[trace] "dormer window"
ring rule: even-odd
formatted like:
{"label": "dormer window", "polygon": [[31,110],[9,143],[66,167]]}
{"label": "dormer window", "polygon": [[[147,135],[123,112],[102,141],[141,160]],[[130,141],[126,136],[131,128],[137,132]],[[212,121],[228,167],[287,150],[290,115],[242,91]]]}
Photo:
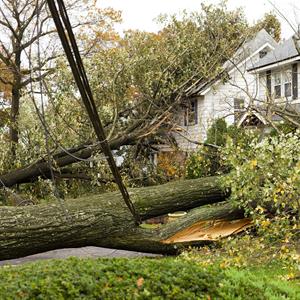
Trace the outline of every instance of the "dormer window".
{"label": "dormer window", "polygon": [[268,51],[267,50],[263,50],[259,52],[259,57],[260,59],[267,55]]}

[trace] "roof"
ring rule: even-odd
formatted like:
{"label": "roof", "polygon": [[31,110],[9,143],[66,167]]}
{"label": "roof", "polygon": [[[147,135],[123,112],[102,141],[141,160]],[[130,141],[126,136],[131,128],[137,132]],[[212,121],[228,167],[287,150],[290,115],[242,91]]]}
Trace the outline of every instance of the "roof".
{"label": "roof", "polygon": [[270,52],[257,63],[250,69],[248,70],[253,70],[257,69],[271,65],[275,63],[277,63],[293,58],[299,56],[299,54],[295,46],[295,45],[294,41],[292,36],[291,38],[278,45],[274,50]]}
{"label": "roof", "polygon": [[[237,127],[241,127],[248,118],[251,122],[250,118],[254,117],[258,119],[262,124],[267,125],[269,122],[266,117],[267,111],[262,108],[260,111],[256,110],[248,110],[243,113],[239,119],[237,123]],[[287,111],[294,112],[300,112],[300,104],[290,104],[285,108]],[[274,112],[271,116],[271,121],[274,122],[282,121],[282,117],[279,115],[275,113]]]}
{"label": "roof", "polygon": [[266,125],[268,123],[264,116],[258,112],[254,111],[245,111],[242,115],[237,123],[237,126],[238,128],[242,126],[245,121],[249,118],[253,117],[253,116],[259,120],[262,124]]}
{"label": "roof", "polygon": [[[268,33],[264,28],[257,33],[255,37],[251,39],[246,41],[236,52],[233,57],[235,58],[236,56],[235,63],[239,63],[246,59],[252,54],[254,53],[262,47],[268,43],[271,47],[275,48],[279,45],[278,44]],[[229,62],[228,60],[224,65],[228,64],[231,65],[233,64]]]}
{"label": "roof", "polygon": [[186,90],[186,96],[190,97],[199,94],[203,91],[211,86],[215,83],[220,79],[221,79],[224,74],[224,72],[222,72],[210,80],[203,78],[202,78],[197,81],[191,86]]}
{"label": "roof", "polygon": [[246,40],[239,48],[234,54],[232,59],[228,60],[224,63],[222,67],[223,71],[221,71],[218,75],[211,79],[202,78],[197,81],[191,86],[186,90],[186,94],[188,97],[198,95],[202,92],[213,85],[220,79],[228,72],[237,67],[235,66],[240,63],[246,59],[252,54],[258,50],[265,45],[268,44],[272,47],[275,48],[277,45],[276,41],[269,35],[265,29],[263,29],[258,32],[254,38]]}

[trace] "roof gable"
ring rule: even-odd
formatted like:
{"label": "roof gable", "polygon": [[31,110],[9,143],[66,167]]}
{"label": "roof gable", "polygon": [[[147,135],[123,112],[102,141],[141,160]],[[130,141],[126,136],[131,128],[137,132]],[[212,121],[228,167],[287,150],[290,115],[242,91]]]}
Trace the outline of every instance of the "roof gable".
{"label": "roof gable", "polygon": [[245,60],[254,53],[260,49],[264,46],[268,44],[271,49],[275,49],[278,45],[276,41],[269,35],[265,29],[262,29],[257,33],[255,37],[250,40],[246,41],[236,52],[233,56],[233,59],[227,61],[222,67],[226,67],[226,65],[232,65],[231,61],[233,60],[235,64],[238,64]]}
{"label": "roof gable", "polygon": [[292,36],[291,38],[278,45],[274,50],[270,52],[251,68],[248,70],[252,70],[261,69],[259,68],[270,66],[277,63],[282,62],[286,60],[300,56],[295,46],[295,44]]}
{"label": "roof gable", "polygon": [[222,67],[222,71],[218,75],[211,79],[202,78],[197,81],[191,86],[186,90],[186,96],[193,96],[201,94],[201,92],[208,90],[212,86],[221,80],[223,77],[225,75],[234,69],[239,65],[244,62],[250,57],[258,51],[268,46],[270,48],[275,48],[277,45],[276,41],[269,35],[264,28],[257,33],[255,37],[250,40],[245,41],[241,47],[234,54],[232,59],[227,60]]}

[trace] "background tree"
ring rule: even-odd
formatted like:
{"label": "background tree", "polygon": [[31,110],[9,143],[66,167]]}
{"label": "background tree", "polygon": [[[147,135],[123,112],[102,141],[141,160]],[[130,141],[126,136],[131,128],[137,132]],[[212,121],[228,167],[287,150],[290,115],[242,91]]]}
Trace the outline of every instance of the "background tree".
{"label": "background tree", "polygon": [[279,42],[281,39],[281,26],[280,22],[277,17],[274,13],[266,13],[253,27],[256,32],[262,29],[264,29],[273,37],[276,42]]}
{"label": "background tree", "polygon": [[[11,87],[10,115],[9,133],[11,142],[11,147],[10,151],[13,159],[16,159],[16,146],[19,141],[19,127],[18,123],[19,119],[21,98],[26,90],[31,89],[31,85],[42,80],[53,71],[53,67],[50,63],[61,54],[61,48],[57,42],[54,27],[45,0],[0,0],[0,29],[1,35],[0,44],[1,48],[0,55],[0,61],[9,71],[11,76],[7,77],[4,73],[0,73],[0,81],[5,85]],[[86,25],[86,30],[93,31],[93,25],[97,25],[97,33],[100,37],[100,31],[104,32],[109,28],[104,26],[105,22],[114,21],[120,16],[113,14],[113,10],[101,11],[95,8],[95,2],[89,3],[79,0],[67,0],[67,8],[71,13],[74,27],[78,28],[82,25]],[[37,52],[37,43],[39,46],[39,55]]]}
{"label": "background tree", "polygon": [[[224,3],[214,6],[203,6],[200,12],[189,14],[185,13],[181,16],[159,17],[164,29],[157,33],[134,31],[127,31],[123,38],[113,35],[109,42],[104,44],[97,41],[102,35],[78,32],[78,42],[84,48],[89,50],[84,60],[99,111],[112,149],[124,151],[133,151],[135,158],[149,152],[155,144],[173,142],[172,132],[176,129],[178,113],[186,103],[185,92],[187,88],[197,82],[213,78],[222,71],[223,64],[247,38],[252,31],[245,19],[242,10],[229,10]],[[61,177],[65,174],[76,177],[95,178],[94,183],[106,173],[102,155],[97,144],[86,115],[83,111],[77,90],[65,60],[61,57],[55,61],[55,74],[46,80],[49,91],[48,97],[49,101],[45,111],[45,119],[50,138],[51,153],[56,176]],[[40,176],[49,177],[49,168],[44,158],[46,154],[43,132],[38,120],[29,120],[34,109],[28,104],[20,123],[23,129],[20,156],[20,166],[31,164],[29,168],[21,169],[0,177],[8,186],[35,180]],[[99,27],[95,26],[90,32],[100,32],[102,27],[98,23]],[[75,168],[66,168],[69,164],[80,162]]]}
{"label": "background tree", "polygon": [[[171,132],[176,122],[177,115],[185,100],[183,96],[186,88],[201,78],[206,78],[214,77],[227,57],[234,52],[245,38],[248,26],[241,11],[229,11],[224,3],[215,7],[211,6],[204,6],[200,12],[192,14],[185,14],[179,19],[175,16],[160,18],[165,28],[158,33],[151,33],[135,31],[127,31],[123,38],[114,39],[110,42],[109,47],[97,46],[97,51],[89,51],[89,55],[85,57],[85,62],[99,111],[106,127],[107,134],[113,148],[118,148],[125,145],[135,145],[134,149],[137,155],[144,153],[143,149],[151,148],[153,144],[164,142],[168,139],[172,140]],[[64,150],[60,155],[61,163],[57,163],[57,167],[63,168],[67,164],[85,159],[93,153],[102,166],[102,156],[98,154],[99,148],[92,143],[95,139],[87,118],[82,109],[78,93],[64,59],[60,58],[56,63],[56,74],[47,81],[51,96],[45,112],[48,129],[51,134],[51,148],[59,152],[63,148],[82,149],[73,153],[73,158]],[[36,125],[28,127],[25,120],[24,140],[28,143],[26,147],[28,151],[25,159],[29,162],[38,160],[37,154],[42,158],[45,154],[42,139],[42,130]],[[79,44],[87,46],[95,44],[95,35],[80,34]],[[90,163],[85,161],[81,164],[90,167]],[[73,148],[74,143],[81,146]],[[28,124],[36,123],[36,119]],[[35,153],[29,154],[33,148]]]}

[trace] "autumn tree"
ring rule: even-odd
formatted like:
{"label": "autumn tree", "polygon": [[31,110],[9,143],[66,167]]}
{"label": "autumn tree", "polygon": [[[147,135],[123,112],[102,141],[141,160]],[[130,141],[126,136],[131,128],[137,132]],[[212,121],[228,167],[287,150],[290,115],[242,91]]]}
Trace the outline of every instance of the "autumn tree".
{"label": "autumn tree", "polygon": [[[62,54],[61,49],[57,41],[55,29],[49,12],[45,0],[0,0],[0,29],[1,35],[0,44],[1,48],[0,55],[0,62],[10,73],[9,77],[2,72],[0,76],[1,83],[10,87],[11,91],[10,108],[10,117],[9,132],[11,143],[11,155],[14,160],[16,157],[16,148],[19,141],[19,125],[20,103],[22,96],[26,90],[31,89],[34,84],[42,80],[52,73],[53,69],[52,61]],[[114,22],[120,15],[114,14],[112,10],[102,11],[96,8],[94,1],[91,3],[79,0],[68,0],[66,4],[68,10],[71,14],[74,27],[84,33],[82,25],[86,25],[85,29],[92,32],[95,24],[98,30],[94,32],[99,37],[101,33],[105,33],[109,27],[105,26],[106,22]]]}
{"label": "autumn tree", "polygon": [[[155,144],[174,140],[171,133],[176,120],[177,112],[183,106],[185,89],[198,80],[212,78],[220,71],[223,63],[239,46],[245,39],[247,32],[248,25],[241,10],[229,11],[224,3],[217,6],[203,6],[201,12],[190,14],[186,14],[179,18],[175,16],[160,18],[164,28],[158,33],[151,33],[136,31],[127,31],[123,38],[115,39],[106,47],[97,47],[97,51],[90,51],[84,60],[99,111],[101,115],[110,144],[113,149],[118,149],[126,145],[134,145],[133,149],[137,155],[143,153]],[[51,91],[46,112],[47,116],[47,123],[52,136],[53,158],[59,157],[55,164],[62,174],[66,165],[84,160],[92,155],[99,158],[99,167],[103,169],[103,160],[98,145],[94,143],[95,139],[87,118],[82,109],[76,88],[64,59],[60,58],[56,62],[56,74],[47,82]],[[26,179],[18,179],[18,182],[26,182],[29,178],[33,179],[40,175],[41,168],[35,168],[33,173],[26,171]],[[88,35],[78,35],[80,45],[96,44],[93,34],[89,44]],[[28,146],[28,153],[33,151],[35,144],[41,145],[40,139],[35,141],[32,134]],[[33,157],[39,163],[38,157],[34,154],[27,156],[26,160],[31,162]],[[56,156],[62,147],[66,148],[70,148],[72,155],[64,150]],[[43,170],[43,176],[50,174]],[[82,162],[85,166],[91,164]],[[43,135],[39,132],[39,139]],[[75,143],[79,147],[72,147]],[[98,167],[95,171],[100,172]]]}
{"label": "autumn tree", "polygon": [[253,27],[254,31],[256,31],[256,32],[262,29],[264,29],[273,37],[276,42],[279,42],[281,39],[281,26],[280,22],[277,17],[274,13],[266,13]]}
{"label": "autumn tree", "polygon": [[[111,26],[103,26],[103,22],[87,27],[87,31],[77,30],[78,42],[82,49],[87,50],[84,61],[95,98],[112,149],[126,149],[127,154],[129,150],[121,146],[129,146],[135,159],[149,152],[155,144],[174,142],[172,132],[176,127],[178,112],[185,104],[185,93],[187,88],[200,81],[215,78],[222,70],[223,64],[254,31],[247,23],[242,10],[229,10],[224,2],[216,6],[204,5],[199,12],[177,16],[165,16],[159,17],[164,29],[157,33],[134,31],[127,31],[122,38],[114,34]],[[55,60],[55,73],[46,80],[48,88],[48,103],[45,113],[46,126],[50,136],[50,144],[57,176],[61,177],[65,174],[85,178],[90,180],[95,174],[98,181],[106,173],[99,145],[95,141],[95,136],[80,101],[78,92],[64,57],[60,57]],[[34,108],[27,105],[19,124],[23,130],[20,155],[21,166],[34,161],[32,172],[28,169],[18,177],[13,171],[6,179],[6,183],[10,185],[35,180],[42,174],[46,179],[49,174],[47,163],[41,168],[40,163],[44,164],[43,158],[46,154],[43,129],[39,124],[38,118],[32,119]],[[120,16],[108,11],[109,18],[104,24],[109,24],[108,20],[117,20]],[[75,162],[81,162],[76,170],[64,167]],[[86,160],[93,155],[93,164]]]}

